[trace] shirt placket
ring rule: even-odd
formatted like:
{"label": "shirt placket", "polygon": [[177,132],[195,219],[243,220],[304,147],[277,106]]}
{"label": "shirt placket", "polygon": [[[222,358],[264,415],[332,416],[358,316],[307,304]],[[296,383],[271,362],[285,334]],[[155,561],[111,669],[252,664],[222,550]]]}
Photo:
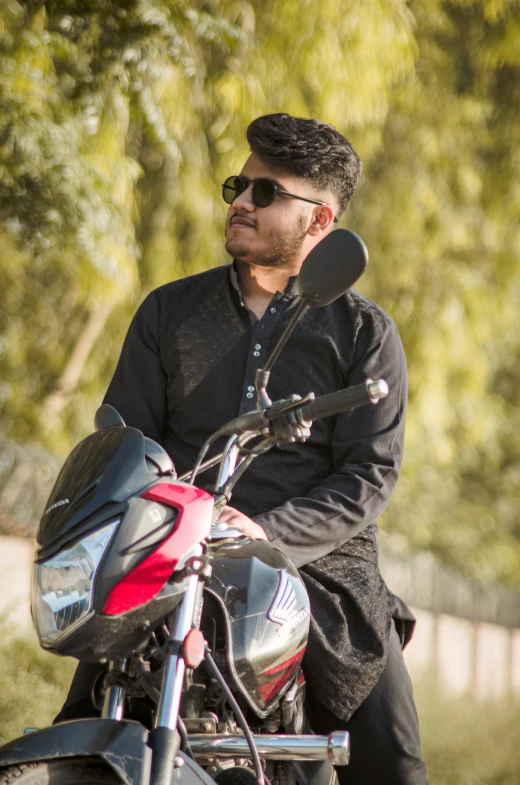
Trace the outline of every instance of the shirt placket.
{"label": "shirt placket", "polygon": [[273,331],[277,328],[284,312],[289,305],[292,298],[285,293],[278,292],[273,298],[261,319],[251,325],[250,341],[243,386],[239,414],[255,409],[256,405],[255,380],[257,371],[265,366],[268,356],[268,349]]}

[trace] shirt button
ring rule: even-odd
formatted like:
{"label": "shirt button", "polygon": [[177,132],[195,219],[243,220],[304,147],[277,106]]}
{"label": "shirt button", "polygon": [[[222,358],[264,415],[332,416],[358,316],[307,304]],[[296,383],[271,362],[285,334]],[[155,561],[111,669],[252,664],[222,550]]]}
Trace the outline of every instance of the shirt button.
{"label": "shirt button", "polygon": [[276,307],[271,307],[270,310],[271,313],[275,313],[277,311]]}
{"label": "shirt button", "polygon": [[248,392],[246,395],[247,398],[253,398],[253,394],[252,392]]}
{"label": "shirt button", "polygon": [[259,350],[261,349],[261,345],[260,344],[256,344],[254,348],[256,349],[254,350]]}
{"label": "shirt button", "polygon": [[256,351],[254,353],[253,351],[253,356],[258,357],[260,356],[260,352]]}
{"label": "shirt button", "polygon": [[249,392],[254,392],[254,389],[256,389],[252,386],[248,386],[248,388],[247,388]]}

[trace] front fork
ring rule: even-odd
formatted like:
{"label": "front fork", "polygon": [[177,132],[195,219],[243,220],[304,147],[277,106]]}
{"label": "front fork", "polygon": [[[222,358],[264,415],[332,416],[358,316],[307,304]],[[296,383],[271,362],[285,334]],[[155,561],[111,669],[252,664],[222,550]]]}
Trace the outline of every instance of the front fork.
{"label": "front fork", "polygon": [[[200,621],[200,612],[203,583],[198,573],[186,577],[186,591],[177,611],[167,647],[161,693],[155,721],[155,728],[149,733],[148,743],[152,750],[152,762],[151,781],[152,785],[170,785],[176,756],[179,749],[180,740],[177,731],[177,726],[186,665],[182,648],[184,640],[191,629],[198,628]],[[102,715],[105,719],[122,720],[123,710],[126,691],[124,687],[117,685],[108,687],[105,696]],[[110,663],[110,669],[126,673],[128,668],[128,660],[117,660]],[[203,548],[196,556],[200,556]]]}
{"label": "front fork", "polygon": [[[114,686],[108,687],[107,691],[106,689],[102,712],[102,719],[109,719],[120,720],[123,718],[124,704],[126,692],[124,686]],[[128,659],[120,659],[109,662],[109,671],[118,672],[126,674],[128,670]]]}
{"label": "front fork", "polygon": [[177,723],[186,667],[186,663],[182,651],[182,645],[188,633],[194,626],[198,627],[200,602],[201,597],[202,583],[198,574],[193,574],[186,579],[187,588],[175,620],[167,647],[168,652],[165,659],[164,672],[160,699],[155,724],[155,728],[167,728],[173,731],[177,730]]}

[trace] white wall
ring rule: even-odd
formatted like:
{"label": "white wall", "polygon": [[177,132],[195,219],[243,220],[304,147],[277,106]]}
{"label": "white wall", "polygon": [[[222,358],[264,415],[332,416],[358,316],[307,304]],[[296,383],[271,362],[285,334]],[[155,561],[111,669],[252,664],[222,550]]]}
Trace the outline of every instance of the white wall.
{"label": "white wall", "polygon": [[0,536],[0,613],[3,621],[2,628],[6,625],[8,630],[11,624],[25,629],[32,628],[29,604],[30,587],[32,566],[35,545],[33,541],[16,537]]}
{"label": "white wall", "polygon": [[513,630],[487,623],[476,623],[444,614],[435,614],[427,610],[411,607],[417,618],[416,633],[403,654],[412,678],[427,677],[436,679],[440,688],[451,695],[471,694],[482,699],[520,696],[520,630]]}

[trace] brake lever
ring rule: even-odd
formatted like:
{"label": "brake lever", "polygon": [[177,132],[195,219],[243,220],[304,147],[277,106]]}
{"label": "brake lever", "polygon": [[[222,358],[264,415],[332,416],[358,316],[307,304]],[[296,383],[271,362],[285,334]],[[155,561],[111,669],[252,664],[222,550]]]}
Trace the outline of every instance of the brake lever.
{"label": "brake lever", "polygon": [[314,401],[316,396],[313,392],[310,392],[303,397],[293,393],[289,398],[275,402],[270,408],[264,411],[264,415],[267,420],[270,421],[287,414],[305,405]]}

